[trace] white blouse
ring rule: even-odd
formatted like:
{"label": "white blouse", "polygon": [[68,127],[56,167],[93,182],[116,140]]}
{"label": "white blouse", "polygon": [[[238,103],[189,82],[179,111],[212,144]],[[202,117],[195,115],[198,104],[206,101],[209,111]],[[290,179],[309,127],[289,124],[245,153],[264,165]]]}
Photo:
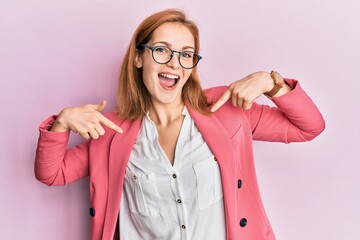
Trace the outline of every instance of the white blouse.
{"label": "white blouse", "polygon": [[192,239],[196,240],[209,239],[226,240],[223,195],[219,166],[214,156],[195,125],[194,121],[188,113],[185,107],[183,111],[184,118],[176,146],[174,163],[173,167],[158,142],[158,133],[155,125],[148,115],[143,118],[141,129],[132,150],[126,170],[119,216],[120,240],[152,240],[156,239],[171,240],[187,240]]}

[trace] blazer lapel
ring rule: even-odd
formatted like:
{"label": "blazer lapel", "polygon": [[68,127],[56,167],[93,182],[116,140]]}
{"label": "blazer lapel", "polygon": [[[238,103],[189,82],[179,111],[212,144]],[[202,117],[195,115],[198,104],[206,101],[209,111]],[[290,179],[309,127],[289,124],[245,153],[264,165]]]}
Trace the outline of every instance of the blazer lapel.
{"label": "blazer lapel", "polygon": [[109,160],[108,191],[107,202],[104,225],[103,231],[103,235],[102,239],[112,239],[116,226],[117,219],[119,210],[123,184],[126,167],[130,156],[131,151],[137,137],[141,124],[141,120],[138,120],[134,122],[128,121],[124,121],[120,125],[124,132],[121,134],[116,133],[113,138],[110,147]]}
{"label": "blazer lapel", "polygon": [[227,235],[227,239],[231,239],[234,229],[230,226],[236,226],[236,217],[235,206],[237,183],[235,166],[238,166],[235,162],[232,144],[230,137],[227,132],[227,131],[214,114],[208,115],[204,115],[191,108],[190,106],[187,106],[189,112],[201,134],[216,158],[220,168],[223,190]]}

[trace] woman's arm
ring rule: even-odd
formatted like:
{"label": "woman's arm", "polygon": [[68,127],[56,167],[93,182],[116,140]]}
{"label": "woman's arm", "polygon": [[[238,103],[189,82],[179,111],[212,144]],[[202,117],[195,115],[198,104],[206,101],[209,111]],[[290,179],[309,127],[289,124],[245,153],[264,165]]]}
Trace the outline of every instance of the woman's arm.
{"label": "woman's arm", "polygon": [[[254,101],[263,94],[271,91],[274,87],[274,81],[269,72],[264,71],[260,71],[251,74],[241,79],[230,84],[228,89],[224,92],[220,99],[212,106],[211,111],[214,112],[224,104],[227,100],[231,99],[232,104],[234,107],[238,107],[242,108],[246,110],[250,109]],[[286,84],[283,84],[283,87],[279,89],[276,94],[272,96],[274,98],[279,97],[291,91],[291,87]]]}
{"label": "woman's arm", "polygon": [[[114,123],[102,115],[100,111],[104,109],[106,105],[105,101],[98,105],[88,104],[76,107],[66,108],[57,116],[53,116],[44,121],[39,127],[40,133],[36,154],[35,165],[35,175],[38,180],[48,185],[64,185],[88,175],[88,152],[89,144],[92,138],[96,139],[105,134],[105,130],[101,124],[103,124],[111,129],[121,133],[122,129]],[[84,138],[89,140],[71,149],[67,149],[70,130],[75,132]]]}
{"label": "woman's arm", "polygon": [[212,106],[212,111],[216,111],[220,107],[230,98],[233,106],[243,108],[248,117],[253,133],[254,140],[289,142],[309,141],[322,132],[325,128],[325,124],[321,114],[313,102],[301,88],[297,81],[289,79],[285,79],[286,84],[270,99],[277,105],[277,108],[264,105],[259,105],[254,102],[260,95],[270,91],[274,86],[274,82],[269,73],[264,71],[251,74],[246,77],[231,84],[216,103]]}
{"label": "woman's arm", "polygon": [[253,139],[257,140],[281,142],[286,142],[284,143],[309,141],[319,135],[325,128],[325,122],[320,112],[312,100],[304,91],[296,80],[290,79],[285,79],[286,83],[293,89],[291,91],[283,95],[271,99],[277,107],[271,107],[254,103],[251,109],[247,112],[253,133]]}
{"label": "woman's arm", "polygon": [[67,149],[68,140],[69,140],[70,131],[60,132],[53,132],[49,130],[56,120],[58,116],[52,116],[45,120],[39,127],[40,134],[39,136],[35,160],[35,177],[40,181],[50,186],[53,185],[64,185],[77,180],[88,175],[88,150],[89,140],[71,149]]}

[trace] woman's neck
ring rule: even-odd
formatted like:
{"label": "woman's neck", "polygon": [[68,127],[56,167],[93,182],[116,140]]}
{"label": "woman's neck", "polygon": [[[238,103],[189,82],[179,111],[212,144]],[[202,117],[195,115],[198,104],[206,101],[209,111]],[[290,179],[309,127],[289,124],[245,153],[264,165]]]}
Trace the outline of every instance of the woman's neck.
{"label": "woman's neck", "polygon": [[182,112],[185,104],[182,100],[180,101],[175,103],[167,104],[152,102],[152,104],[149,110],[149,115],[152,120],[157,126],[164,127],[170,125],[173,121],[177,120],[181,115],[182,117]]}

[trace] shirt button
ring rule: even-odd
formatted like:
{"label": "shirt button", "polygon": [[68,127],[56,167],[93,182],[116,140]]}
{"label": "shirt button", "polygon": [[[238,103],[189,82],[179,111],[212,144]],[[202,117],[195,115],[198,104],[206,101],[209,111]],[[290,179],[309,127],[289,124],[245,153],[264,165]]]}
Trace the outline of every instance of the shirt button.
{"label": "shirt button", "polygon": [[133,180],[136,180],[137,178],[134,174],[133,176]]}
{"label": "shirt button", "polygon": [[245,227],[247,224],[247,219],[246,218],[242,218],[240,221],[240,225],[241,227]]}
{"label": "shirt button", "polygon": [[242,180],[240,179],[238,179],[238,188],[240,189],[242,186]]}
{"label": "shirt button", "polygon": [[178,176],[175,174],[173,174],[172,177],[175,178]]}
{"label": "shirt button", "polygon": [[186,226],[184,225],[181,226],[182,229],[186,229]]}
{"label": "shirt button", "polygon": [[94,217],[96,213],[94,208],[90,208],[89,210],[89,214],[93,217]]}
{"label": "shirt button", "polygon": [[177,199],[177,203],[181,203],[182,202],[181,199]]}

